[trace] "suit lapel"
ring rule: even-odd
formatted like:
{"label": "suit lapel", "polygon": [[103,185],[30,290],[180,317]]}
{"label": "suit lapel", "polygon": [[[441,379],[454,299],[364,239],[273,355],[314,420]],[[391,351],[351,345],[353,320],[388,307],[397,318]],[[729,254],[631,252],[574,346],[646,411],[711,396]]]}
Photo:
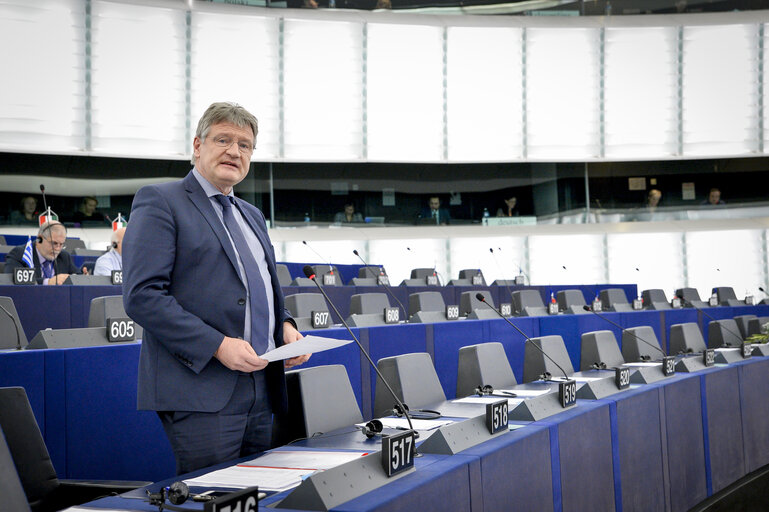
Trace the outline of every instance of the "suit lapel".
{"label": "suit lapel", "polygon": [[192,173],[191,171],[184,180],[184,184],[189,198],[193,204],[199,211],[209,225],[222,246],[227,256],[237,273],[240,274],[237,258],[233,247],[220,220],[216,214],[210,201]]}

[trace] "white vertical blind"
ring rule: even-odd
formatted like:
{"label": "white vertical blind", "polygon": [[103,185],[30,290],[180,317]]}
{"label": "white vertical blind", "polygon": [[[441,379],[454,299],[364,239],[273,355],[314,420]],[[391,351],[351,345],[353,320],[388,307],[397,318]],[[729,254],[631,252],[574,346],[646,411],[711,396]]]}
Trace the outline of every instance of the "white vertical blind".
{"label": "white vertical blind", "polygon": [[598,30],[590,28],[528,28],[526,48],[527,54],[526,85],[527,89],[527,156],[532,159],[545,159],[554,160],[592,158],[599,155],[599,45]]}
{"label": "white vertical blind", "polygon": [[328,160],[350,160],[361,159],[363,155],[363,122],[362,99],[363,82],[362,63],[362,23],[295,20],[286,19],[284,27],[284,77],[285,157],[289,159]]}
{"label": "white vertical blind", "polygon": [[684,156],[692,156],[735,154],[748,154],[757,150],[757,102],[756,25],[729,25],[719,26],[685,27],[684,32],[683,71],[683,130]]}
{"label": "white vertical blind", "polygon": [[559,236],[537,235],[529,237],[530,271],[529,275],[531,283],[544,284],[565,284],[600,283],[605,281],[603,246],[603,235],[583,234],[585,235],[563,235]]}
{"label": "white vertical blind", "polygon": [[368,27],[367,93],[368,117],[368,156],[369,160],[402,161],[443,161],[443,72],[442,27],[407,25],[391,25],[371,23]]}
{"label": "white vertical blind", "polygon": [[85,10],[82,2],[74,0],[41,0],[33,3],[26,0],[0,2],[0,66],[3,71],[0,81],[0,149],[14,151],[73,151],[84,147],[85,125],[85,75],[84,24]]}
{"label": "white vertical blind", "polygon": [[521,28],[448,27],[447,109],[448,131],[448,159],[458,161],[495,161],[520,159],[522,155],[522,121]]}
{"label": "white vertical blind", "polygon": [[684,279],[682,253],[682,236],[678,233],[663,233],[609,234],[607,239],[608,251],[606,262],[609,270],[608,277],[610,283],[632,283],[637,284],[639,296],[645,289],[663,289],[667,298],[671,301],[675,289],[683,286]]}
{"label": "white vertical blind", "polygon": [[710,297],[712,288],[732,286],[738,299],[743,299],[747,291],[757,297],[764,295],[757,289],[764,281],[762,249],[761,245],[762,239],[760,230],[732,230],[728,231],[694,231],[686,233],[688,286],[697,288],[702,299],[706,301]]}
{"label": "white vertical blind", "polygon": [[257,117],[259,124],[259,132],[253,158],[257,160],[278,158],[280,127],[279,118],[278,59],[278,19],[249,16],[244,8],[245,13],[236,15],[193,12],[192,21],[191,100],[191,139],[195,132],[199,118],[212,102],[229,101],[240,104]]}
{"label": "white vertical blind", "polygon": [[449,255],[451,279],[457,278],[460,270],[480,268],[488,285],[492,284],[496,280],[501,279],[512,280],[519,274],[520,269],[527,275],[525,256],[525,237],[490,237],[486,238],[449,238]]}
{"label": "white vertical blind", "polygon": [[649,28],[633,28],[626,27],[606,29],[605,36],[604,83],[605,87],[604,109],[605,113],[605,157],[619,157],[664,158],[674,155],[677,150],[677,121],[676,117],[677,99],[677,29],[673,27]]}
{"label": "white vertical blind", "polygon": [[190,154],[184,143],[185,110],[185,14],[183,10],[97,1],[92,3],[92,77],[92,150],[101,153],[164,157]]}
{"label": "white vertical blind", "polygon": [[413,268],[435,268],[441,283],[445,285],[452,278],[448,274],[449,259],[445,257],[446,249],[446,240],[439,238],[425,238],[423,239],[373,239],[369,241],[369,255],[367,261],[372,264],[383,264],[387,272],[390,282],[394,287],[409,277]]}

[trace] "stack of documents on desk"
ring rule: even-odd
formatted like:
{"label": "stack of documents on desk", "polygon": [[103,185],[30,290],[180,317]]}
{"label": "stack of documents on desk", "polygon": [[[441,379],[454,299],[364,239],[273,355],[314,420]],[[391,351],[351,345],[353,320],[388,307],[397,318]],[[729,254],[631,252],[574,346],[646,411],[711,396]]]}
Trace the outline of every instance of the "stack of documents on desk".
{"label": "stack of documents on desk", "polygon": [[258,486],[260,490],[271,491],[280,491],[292,488],[300,484],[303,478],[315,472],[332,468],[367,454],[366,452],[320,451],[299,451],[277,450],[263,455],[255,459],[183,481],[189,486],[202,487],[243,488]]}
{"label": "stack of documents on desk", "polygon": [[[420,419],[413,419],[412,417],[411,421],[413,428],[418,431],[426,431],[435,429],[453,422],[451,419],[436,419],[432,420]],[[402,430],[408,430],[409,426],[408,421],[404,418],[388,417],[378,418],[382,422],[383,428],[388,428]],[[362,428],[367,423],[360,423],[356,425]]]}

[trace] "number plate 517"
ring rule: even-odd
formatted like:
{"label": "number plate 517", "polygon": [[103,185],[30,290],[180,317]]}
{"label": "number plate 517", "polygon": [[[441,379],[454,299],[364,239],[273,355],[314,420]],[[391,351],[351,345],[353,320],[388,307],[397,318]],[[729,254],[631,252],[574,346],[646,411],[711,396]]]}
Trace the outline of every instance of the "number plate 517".
{"label": "number plate 517", "polygon": [[413,467],[414,463],[415,439],[415,433],[412,429],[405,432],[385,437],[382,438],[382,465],[388,477],[396,475]]}

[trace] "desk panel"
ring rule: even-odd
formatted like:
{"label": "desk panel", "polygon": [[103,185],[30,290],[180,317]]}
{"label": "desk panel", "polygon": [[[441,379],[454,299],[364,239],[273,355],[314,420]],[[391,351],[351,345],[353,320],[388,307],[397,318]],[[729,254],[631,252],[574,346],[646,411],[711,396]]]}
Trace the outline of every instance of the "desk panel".
{"label": "desk panel", "polygon": [[716,493],[745,474],[745,467],[739,382],[738,369],[737,365],[717,369],[701,376],[706,396],[707,410],[708,446],[710,453],[710,467],[712,478],[712,492]]}
{"label": "desk panel", "polygon": [[741,401],[742,424],[745,456],[746,472],[749,473],[769,463],[769,402],[766,398],[769,387],[769,358],[751,358],[751,364],[742,364],[738,366],[740,379],[739,386]]}
{"label": "desk panel", "polygon": [[671,496],[671,510],[675,512],[688,510],[707,497],[706,471],[700,385],[699,375],[677,375],[661,381],[659,385],[664,385],[664,417],[669,467],[668,479]]}

